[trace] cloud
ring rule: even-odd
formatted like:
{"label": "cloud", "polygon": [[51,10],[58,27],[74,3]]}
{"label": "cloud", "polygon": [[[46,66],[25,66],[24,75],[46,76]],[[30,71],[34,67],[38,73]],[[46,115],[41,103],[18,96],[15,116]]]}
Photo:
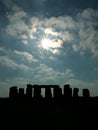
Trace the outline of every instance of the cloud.
{"label": "cloud", "polygon": [[70,29],[75,28],[75,24],[76,26],[74,19],[72,17],[68,16],[57,16],[59,17],[54,17],[46,18],[45,20],[45,24],[43,24],[47,27],[50,26],[48,27],[53,27],[57,28],[60,27],[58,28],[65,30],[63,29],[68,29],[69,28]]}
{"label": "cloud", "polygon": [[55,48],[52,52],[54,53],[52,54],[59,54],[59,51],[56,49]]}
{"label": "cloud", "polygon": [[6,29],[6,32],[10,35],[14,37],[19,36],[21,33],[21,35],[26,34],[24,33],[28,31],[28,27],[23,19],[26,17],[26,13],[22,10],[20,9],[18,10],[17,8],[17,12],[15,8],[14,10],[13,8],[14,12],[10,13],[7,14],[7,17],[9,21],[9,24]]}
{"label": "cloud", "polygon": [[[69,29],[73,29],[75,26],[75,22],[73,18],[69,16],[65,16],[53,17],[40,19],[39,17],[33,16],[32,18],[28,18],[28,17],[25,11],[19,7],[15,5],[14,5],[11,12],[7,13],[7,15],[6,15],[8,19],[9,23],[6,28],[5,30],[10,36],[14,37],[19,40],[21,41],[21,43],[25,44],[25,45],[30,43],[31,41],[29,40],[32,40],[32,42],[37,42],[38,38],[40,41],[40,37],[47,36],[51,39],[53,39],[54,47],[54,49],[58,48],[64,45],[63,44],[63,43],[68,41],[72,41],[73,37],[73,35],[67,30]],[[26,22],[27,21],[29,22]]]}
{"label": "cloud", "polygon": [[53,31],[52,28],[46,28],[45,30],[45,34],[50,34],[56,36],[58,36],[58,33]]}
{"label": "cloud", "polygon": [[4,49],[0,47],[0,51],[3,52],[4,52]]}
{"label": "cloud", "polygon": [[[76,26],[74,19],[72,17],[68,16],[58,16],[60,17],[55,17],[45,18],[41,19],[37,17],[32,17],[30,21],[31,25],[33,28],[37,28],[43,30],[45,30],[43,31],[47,34],[50,34],[55,36],[59,36],[59,34],[63,34],[65,32],[66,35],[66,30],[67,32],[67,35],[71,33],[68,33],[69,32],[65,29],[71,29],[75,28],[75,24]],[[60,31],[57,31],[58,30]]]}
{"label": "cloud", "polygon": [[79,28],[77,28],[79,31],[77,36],[79,39],[78,43],[76,45],[76,43],[72,45],[74,51],[79,52],[82,54],[87,53],[85,52],[90,51],[90,53],[91,53],[93,57],[98,57],[98,37],[97,39],[98,33],[98,28],[97,30],[98,24],[98,20],[97,22],[98,16],[98,11],[97,11],[93,9],[87,8],[89,9],[85,9],[83,12],[79,13],[78,12],[77,19],[78,17],[77,23],[77,27]]}
{"label": "cloud", "polygon": [[7,18],[9,22],[5,29],[5,32],[9,35],[17,39],[20,39],[21,41],[21,43],[26,44],[27,44],[28,40],[27,41],[29,31],[29,27],[26,23],[25,19],[27,18],[27,15],[25,11],[17,5],[11,1],[10,0],[6,0],[6,2],[4,2],[4,3],[10,11],[6,13],[6,18]]}
{"label": "cloud", "polygon": [[15,70],[18,69],[25,71],[30,71],[33,70],[29,67],[23,64],[18,64],[14,62],[14,61],[10,59],[5,56],[0,56],[0,64],[4,66],[2,67],[8,67]]}
{"label": "cloud", "polygon": [[66,71],[64,72],[57,71],[51,67],[47,66],[49,65],[44,64],[40,64],[38,68],[36,68],[36,70],[34,78],[36,81],[38,78],[38,82],[41,84],[56,84],[63,85],[61,84],[65,83],[65,81],[69,80],[67,79],[71,79],[75,76],[74,75],[71,69],[66,69]]}
{"label": "cloud", "polygon": [[[98,15],[98,11],[95,10],[90,8],[88,8],[82,11],[82,12],[77,14],[74,18],[70,16],[61,16],[57,17],[43,18],[43,20],[40,20],[40,19],[36,17],[32,17],[32,19],[31,20],[34,27],[37,31],[39,29],[43,31],[45,34],[52,35],[54,39],[62,39],[63,43],[62,45],[68,42],[70,42],[72,44],[72,48],[74,52],[78,52],[82,55],[88,51],[92,54],[93,57],[98,57],[98,40],[97,38],[98,34],[98,30],[97,28],[98,24],[97,19]],[[32,34],[33,36],[33,31]]]}
{"label": "cloud", "polygon": [[71,69],[66,69],[66,70],[65,74],[67,79],[73,78],[75,76],[72,71]]}
{"label": "cloud", "polygon": [[83,17],[90,20],[91,19],[97,16],[98,16],[98,12],[95,12],[94,9],[88,8],[89,9],[85,9],[82,14]]}
{"label": "cloud", "polygon": [[[37,74],[36,72],[35,78],[40,80],[42,84],[42,81],[44,83],[45,82],[46,83],[47,81],[47,84],[49,80],[53,80],[52,81],[54,80],[53,76],[55,76],[55,72],[52,68],[47,66],[48,65],[43,64],[39,64],[41,65],[37,68]],[[43,75],[43,76],[42,77],[42,75]]]}
{"label": "cloud", "polygon": [[[65,16],[53,17],[47,18],[43,17],[43,19],[38,18],[38,17],[35,16],[30,19],[30,24],[31,30],[29,34],[30,34],[29,37],[37,43],[38,40],[39,46],[39,47],[43,49],[44,47],[44,49],[48,48],[49,51],[53,52],[53,54],[59,54],[59,48],[62,48],[64,43],[65,44],[67,44],[65,43],[70,42],[73,40],[73,34],[69,31],[68,30],[68,29],[72,29],[75,28],[75,22],[73,18],[71,17]],[[48,45],[45,45],[41,44],[43,40],[47,41],[49,43],[48,46],[49,47],[45,47]],[[44,39],[48,39],[48,41],[46,40]]]}
{"label": "cloud", "polygon": [[[82,55],[86,53],[88,51],[91,53],[94,58],[97,57],[98,57],[98,38],[97,40],[98,32],[98,20],[97,22],[98,15],[98,11],[91,8],[84,9],[75,16],[74,17],[65,15],[56,17],[57,16],[51,16],[47,18],[45,17],[41,17],[43,18],[36,16],[28,17],[27,12],[26,12],[21,8],[11,1],[9,0],[5,0],[3,3],[5,4],[7,8],[11,8],[9,12],[6,16],[8,19],[9,23],[6,28],[5,31],[10,35],[16,38],[17,37],[18,41],[20,38],[21,43],[23,43],[25,45],[32,43],[37,43],[39,38],[39,42],[40,41],[40,37],[47,36],[55,40],[53,40],[57,48],[54,47],[54,49],[56,49],[60,47],[63,46],[65,46],[66,43],[70,43],[73,45],[69,46],[71,45],[66,46],[69,47],[73,50],[72,51],[80,53]],[[47,1],[45,0],[41,0],[40,1],[36,1],[32,2],[36,4],[43,4]]]}
{"label": "cloud", "polygon": [[30,62],[34,61],[38,61],[35,59],[34,58],[30,53],[23,51],[19,51],[15,50],[14,52],[17,56],[18,55],[27,60]]}

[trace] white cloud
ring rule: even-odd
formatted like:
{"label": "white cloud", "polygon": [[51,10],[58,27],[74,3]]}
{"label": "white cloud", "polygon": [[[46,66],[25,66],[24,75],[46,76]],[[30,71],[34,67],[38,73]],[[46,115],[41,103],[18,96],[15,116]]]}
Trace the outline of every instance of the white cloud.
{"label": "white cloud", "polygon": [[[54,43],[57,47],[61,47],[65,41],[71,41],[73,37],[73,35],[66,29],[71,29],[75,28],[75,22],[73,18],[69,16],[63,16],[55,17],[45,18],[41,19],[35,16],[31,18],[28,19],[27,15],[25,11],[19,7],[17,5],[13,4],[12,11],[13,12],[7,13],[7,17],[9,21],[9,23],[5,30],[6,32],[7,33],[12,36],[15,37],[19,38],[23,44],[27,44],[29,43],[28,40],[31,39],[31,40],[38,39],[38,37],[41,37],[45,32],[46,37],[47,35],[51,35],[52,39],[54,39]],[[29,22],[28,25],[25,21],[25,18]],[[39,32],[39,31],[43,31],[43,33],[41,34]],[[58,30],[60,31],[57,31]]]}
{"label": "white cloud", "polygon": [[[38,27],[40,30],[45,30],[43,31],[47,34],[50,34],[54,36],[58,36],[62,39],[66,40],[64,41],[70,40],[70,39],[72,35],[73,34],[71,34],[67,31],[66,30],[66,29],[70,29],[75,28],[75,24],[76,26],[75,22],[72,17],[66,16],[61,16],[57,17],[43,18],[42,20],[37,17],[32,17],[30,21],[31,25],[34,30],[33,32],[32,30],[32,34],[34,32],[35,34],[35,29],[37,30]],[[55,30],[58,29],[59,29],[59,31]],[[64,35],[65,35],[65,39],[64,39]]]}
{"label": "white cloud", "polygon": [[27,16],[26,12],[14,3],[12,1],[6,0],[7,1],[3,3],[8,7],[6,8],[8,8],[12,11],[8,12],[7,12],[6,16],[9,22],[9,23],[6,28],[5,31],[6,33],[13,37],[18,38],[20,39],[23,44],[27,44],[28,40],[27,42],[28,35],[30,31],[29,27],[25,22],[25,18],[26,20]]}
{"label": "white cloud", "polygon": [[29,38],[34,39],[32,40],[36,39],[39,40],[39,47],[46,50],[53,52],[53,54],[58,54],[59,52],[59,48],[62,48],[64,43],[65,45],[68,41],[69,42],[73,40],[73,34],[69,31],[68,30],[68,29],[72,29],[75,28],[75,22],[72,17],[67,16],[53,17],[40,19],[40,18],[34,16],[34,17],[31,18],[30,23],[31,29],[29,34]]}
{"label": "white cloud", "polygon": [[59,51],[56,49],[55,48],[52,52],[54,53],[52,54],[59,54]]}
{"label": "white cloud", "polygon": [[[75,52],[79,52],[82,56],[88,50],[91,52],[93,57],[98,57],[98,37],[97,39],[98,34],[98,30],[97,28],[98,24],[97,20],[98,16],[98,11],[89,8],[84,10],[83,11],[83,12],[77,14],[77,15],[74,20],[74,18],[70,16],[64,16],[45,18],[41,19],[35,16],[31,17],[33,18],[28,19],[29,23],[30,24],[26,24],[24,18],[27,18],[27,14],[20,8],[16,6],[13,6],[12,11],[13,9],[13,13],[7,14],[8,20],[9,20],[9,24],[6,29],[6,32],[12,36],[18,36],[23,44],[29,44],[28,40],[30,39],[33,40],[37,40],[35,41],[36,43],[38,39],[40,41],[40,40],[43,36],[44,35],[49,38],[52,39],[53,43],[51,42],[53,50],[52,50],[53,54],[55,52],[54,49],[64,46],[62,45],[70,42],[72,46],[72,48]],[[38,43],[40,44],[40,42]],[[51,49],[50,50],[51,52]]]}
{"label": "white cloud", "polygon": [[[40,80],[45,80],[48,79],[46,80],[52,79],[53,81],[53,76],[55,75],[55,71],[50,67],[48,67],[48,66],[44,64],[40,64],[40,66],[38,68],[38,72],[35,77],[39,79]],[[42,77],[42,75],[43,75],[43,76]]]}
{"label": "white cloud", "polygon": [[38,78],[38,82],[44,84],[57,84],[62,85],[62,84],[66,82],[64,81],[66,81],[73,78],[74,76],[73,72],[71,71],[73,70],[67,69],[66,70],[64,74],[64,72],[60,72],[55,70],[51,67],[48,66],[44,64],[40,64],[40,65],[37,69],[36,67],[37,73],[36,71],[34,79],[37,80]]}
{"label": "white cloud", "polygon": [[4,49],[0,47],[0,51],[3,52],[4,52]]}
{"label": "white cloud", "polygon": [[0,64],[4,66],[9,67],[12,69],[16,69],[14,70],[19,69],[25,71],[30,71],[33,70],[29,67],[23,64],[18,64],[14,62],[14,61],[10,59],[5,56],[0,56]]}
{"label": "white cloud", "polygon": [[21,42],[25,45],[29,44],[28,43],[28,41],[26,40],[21,40]]}
{"label": "white cloud", "polygon": [[36,26],[40,25],[40,22],[38,17],[34,16],[30,19],[30,23],[32,27],[36,27]]}
{"label": "white cloud", "polygon": [[58,36],[58,33],[53,31],[52,28],[47,28],[43,31],[45,31],[45,34],[50,34],[56,36]]}
{"label": "white cloud", "polygon": [[21,36],[23,40],[26,40],[28,38],[27,35],[24,34]]}
{"label": "white cloud", "polygon": [[98,40],[97,35],[98,37],[98,32],[97,28],[98,24],[97,19],[98,15],[98,11],[97,11],[93,9],[87,8],[89,9],[86,9],[82,12],[77,14],[75,21],[72,17],[68,16],[63,16],[55,17],[45,18],[42,20],[39,19],[35,17],[32,18],[34,22],[34,26],[36,27],[40,27],[40,29],[45,30],[43,31],[47,34],[50,34],[54,36],[54,38],[61,39],[63,40],[63,43],[66,43],[66,41],[70,41],[72,43],[72,47],[74,51],[78,51],[82,56],[88,49],[91,52],[94,57],[98,57]]}
{"label": "white cloud", "polygon": [[73,78],[74,76],[74,75],[71,69],[66,69],[66,70],[65,74],[67,79]]}
{"label": "white cloud", "polygon": [[[8,18],[10,23],[13,24],[18,24],[19,21],[20,23],[20,19],[21,20],[26,17],[26,13],[22,10],[20,9],[16,9],[12,8],[14,12],[15,13],[7,13],[7,18]],[[24,21],[21,21],[21,23],[22,22]],[[20,25],[20,27],[21,27],[21,26]]]}
{"label": "white cloud", "polygon": [[69,31],[67,31],[59,33],[59,37],[65,42],[68,41],[72,41],[73,39],[73,35],[68,32]]}
{"label": "white cloud", "polygon": [[6,31],[9,35],[14,36],[20,36],[21,33],[22,35],[29,30],[29,29],[24,20],[22,20],[26,17],[26,13],[22,10],[19,9],[16,13],[16,11],[13,13],[11,13],[7,14],[7,17],[9,21],[9,25],[7,26]]}
{"label": "white cloud", "polygon": [[43,24],[47,27],[54,27],[52,26],[57,27],[58,27],[62,29],[65,29],[70,28],[68,29],[72,28],[70,29],[75,28],[75,24],[76,26],[75,22],[72,17],[68,16],[60,16],[58,17],[51,17],[48,19],[47,17],[45,20],[45,24]]}
{"label": "white cloud", "polygon": [[14,53],[17,55],[21,56],[27,60],[31,62],[34,61],[38,61],[35,59],[34,58],[30,53],[23,51],[19,51],[15,50]]}
{"label": "white cloud", "polygon": [[[78,34],[76,38],[78,38],[78,43],[74,43],[72,45],[73,50],[76,51],[80,52],[80,54],[84,55],[82,54],[86,53],[87,50],[89,50],[89,53],[90,51],[93,57],[98,57],[98,37],[97,39],[98,33],[98,28],[97,30],[98,22],[97,23],[98,15],[98,11],[97,11],[93,9],[87,8],[89,9],[86,9],[82,12],[77,15],[77,19],[78,18],[76,22],[77,26],[76,25],[76,29],[78,29]],[[76,42],[77,39],[74,39],[75,42]]]}
{"label": "white cloud", "polygon": [[53,42],[52,47],[54,48],[58,48],[62,47],[63,41],[59,39],[54,41]]}
{"label": "white cloud", "polygon": [[12,67],[16,68],[17,66],[17,64],[13,61],[9,59],[5,56],[0,56],[0,63],[3,65],[9,67],[11,67],[14,68]]}
{"label": "white cloud", "polygon": [[96,16],[98,14],[93,10],[95,9],[87,8],[89,9],[85,9],[82,14],[83,17],[87,19],[90,19]]}

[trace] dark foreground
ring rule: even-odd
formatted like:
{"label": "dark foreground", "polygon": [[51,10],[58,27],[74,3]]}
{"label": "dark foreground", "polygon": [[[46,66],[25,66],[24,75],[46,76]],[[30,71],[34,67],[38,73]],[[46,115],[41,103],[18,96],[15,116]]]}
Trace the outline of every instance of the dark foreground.
{"label": "dark foreground", "polygon": [[58,101],[54,100],[36,100],[36,102],[33,98],[30,102],[30,100],[22,101],[24,100],[14,101],[16,102],[9,100],[11,99],[0,99],[0,129],[2,130],[11,129],[15,130],[13,129],[19,130],[17,129],[36,130],[87,130],[89,129],[94,130],[98,130],[98,98],[92,98],[86,99],[80,98],[76,99],[72,98],[74,99],[67,99],[63,101],[61,100]]}

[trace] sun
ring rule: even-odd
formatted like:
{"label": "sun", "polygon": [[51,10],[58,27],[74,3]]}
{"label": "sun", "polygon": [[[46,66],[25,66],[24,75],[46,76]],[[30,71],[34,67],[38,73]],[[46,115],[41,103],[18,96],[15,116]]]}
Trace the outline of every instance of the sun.
{"label": "sun", "polygon": [[47,38],[43,38],[41,41],[41,47],[42,45],[43,49],[47,49],[47,50],[53,47],[53,41],[51,39]]}
{"label": "sun", "polygon": [[60,48],[62,47],[63,41],[60,39],[56,37],[53,37],[55,38],[45,35],[43,36],[39,39],[40,44],[39,42],[39,47],[44,48],[42,49],[51,51],[55,49]]}

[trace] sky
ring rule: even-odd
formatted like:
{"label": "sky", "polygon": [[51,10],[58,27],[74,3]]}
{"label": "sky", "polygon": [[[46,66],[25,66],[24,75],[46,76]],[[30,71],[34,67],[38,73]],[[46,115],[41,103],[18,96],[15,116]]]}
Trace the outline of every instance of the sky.
{"label": "sky", "polygon": [[9,87],[13,86],[17,86],[26,89],[26,86],[28,83],[33,84],[50,84],[55,85],[55,84],[59,85],[63,88],[63,85],[68,83],[73,88],[77,87],[80,91],[79,92],[80,96],[82,93],[82,89],[87,88],[90,90],[91,96],[98,96],[98,0],[0,0],[0,97],[9,97]]}

